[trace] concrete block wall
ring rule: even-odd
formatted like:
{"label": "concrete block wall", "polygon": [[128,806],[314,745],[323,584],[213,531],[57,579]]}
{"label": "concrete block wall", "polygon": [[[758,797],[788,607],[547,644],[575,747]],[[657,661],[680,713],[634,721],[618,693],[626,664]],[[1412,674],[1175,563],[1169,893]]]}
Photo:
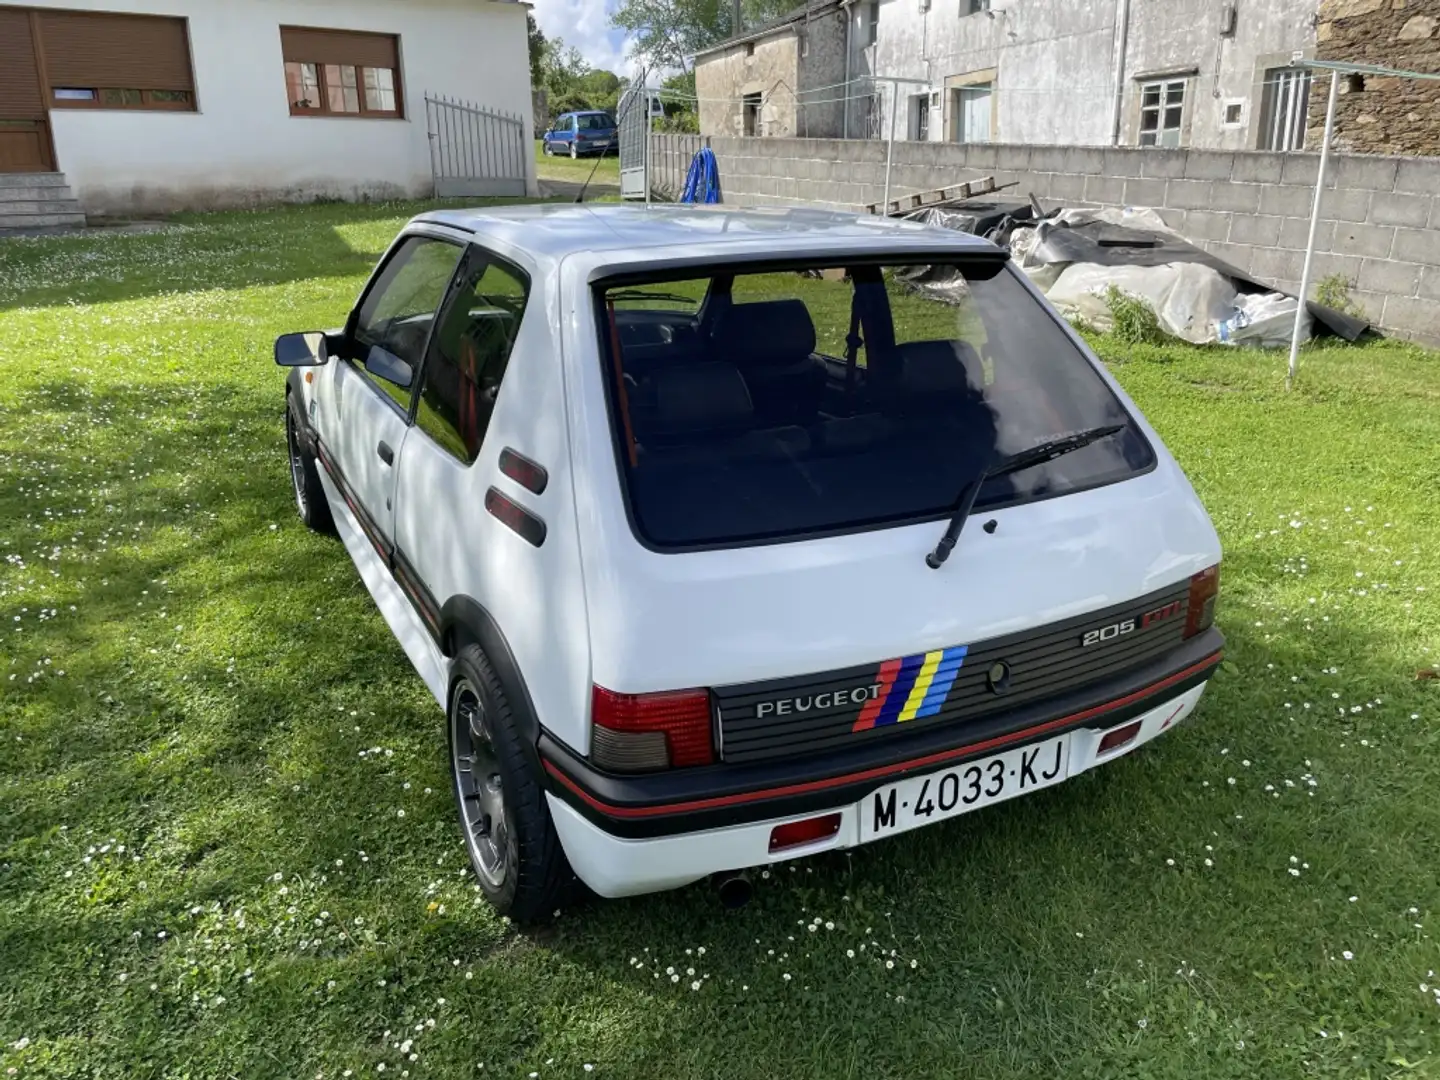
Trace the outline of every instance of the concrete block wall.
{"label": "concrete block wall", "polygon": [[[896,142],[891,175],[891,198],[991,175],[999,183],[1018,182],[1012,193],[1035,195],[1047,204],[1153,207],[1180,234],[1256,278],[1290,292],[1298,292],[1318,162],[1318,154]],[[1373,323],[1394,334],[1440,345],[1440,159],[1340,155],[1332,157],[1322,204],[1313,276],[1316,281],[1339,272],[1350,282],[1352,296]],[[709,138],[718,161],[724,202],[749,206],[812,206],[853,211],[883,200],[886,146],[878,140]],[[651,153],[661,167],[682,175],[697,145],[693,138],[655,135]]]}

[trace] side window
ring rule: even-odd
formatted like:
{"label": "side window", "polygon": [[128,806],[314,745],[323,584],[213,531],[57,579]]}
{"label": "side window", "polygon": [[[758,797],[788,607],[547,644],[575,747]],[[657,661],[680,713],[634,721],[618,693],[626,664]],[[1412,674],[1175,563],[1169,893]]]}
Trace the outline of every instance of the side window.
{"label": "side window", "polygon": [[418,426],[453,456],[467,465],[475,460],[488,427],[528,297],[529,279],[519,270],[477,251],[471,258],[465,278],[441,318],[426,364],[417,419]]}
{"label": "side window", "polygon": [[428,237],[410,237],[388,261],[361,304],[353,330],[354,360],[367,378],[408,412],[412,386],[365,371],[366,359],[376,347],[388,355],[388,360],[398,361],[402,374],[407,366],[411,378],[418,374],[431,324],[463,250],[456,244]]}

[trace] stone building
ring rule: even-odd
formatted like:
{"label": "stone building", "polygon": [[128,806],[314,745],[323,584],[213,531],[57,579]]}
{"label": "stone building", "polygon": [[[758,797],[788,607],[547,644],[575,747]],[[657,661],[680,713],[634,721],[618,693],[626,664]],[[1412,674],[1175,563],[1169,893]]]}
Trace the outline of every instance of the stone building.
{"label": "stone building", "polygon": [[842,135],[846,45],[844,8],[840,0],[822,0],[798,8],[777,19],[694,55],[700,129],[705,134],[786,137],[838,137]]}
{"label": "stone building", "polygon": [[[904,137],[934,141],[1061,145],[1146,145],[1219,149],[1300,149],[1305,135],[1306,72],[1286,67],[1296,52],[1314,55],[1316,0],[866,0],[852,9],[851,72],[920,80],[900,89],[899,130]],[[852,108],[850,135],[863,134],[875,106],[859,101]],[[875,86],[888,125],[888,87]],[[868,31],[867,21],[876,19],[879,30]]]}
{"label": "stone building", "polygon": [[[1440,0],[1321,0],[1317,33],[1317,58],[1440,74]],[[1358,74],[1341,77],[1337,105],[1334,144],[1339,150],[1378,154],[1440,156],[1440,82]],[[1317,71],[1309,113],[1310,145],[1318,146],[1324,121],[1329,75]]]}

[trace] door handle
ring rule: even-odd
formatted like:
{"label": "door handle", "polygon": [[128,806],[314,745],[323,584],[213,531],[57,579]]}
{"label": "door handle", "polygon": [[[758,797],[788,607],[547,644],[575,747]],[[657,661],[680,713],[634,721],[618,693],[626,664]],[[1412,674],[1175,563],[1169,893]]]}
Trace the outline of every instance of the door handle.
{"label": "door handle", "polygon": [[393,465],[394,459],[394,450],[383,440],[377,445],[377,452],[382,461],[388,465]]}

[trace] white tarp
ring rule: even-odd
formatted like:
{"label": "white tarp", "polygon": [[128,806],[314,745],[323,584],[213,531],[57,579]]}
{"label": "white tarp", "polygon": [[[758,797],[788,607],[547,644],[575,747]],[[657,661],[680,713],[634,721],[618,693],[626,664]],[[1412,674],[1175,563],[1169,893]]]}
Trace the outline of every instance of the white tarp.
{"label": "white tarp", "polygon": [[1068,265],[1046,292],[1049,299],[1064,315],[1080,318],[1102,332],[1110,330],[1113,320],[1106,296],[1110,285],[1147,303],[1154,311],[1161,327],[1170,335],[1199,345],[1221,340],[1219,326],[1236,314],[1236,290],[1231,280],[1205,264],[1185,262],[1150,267],[1077,263]]}

